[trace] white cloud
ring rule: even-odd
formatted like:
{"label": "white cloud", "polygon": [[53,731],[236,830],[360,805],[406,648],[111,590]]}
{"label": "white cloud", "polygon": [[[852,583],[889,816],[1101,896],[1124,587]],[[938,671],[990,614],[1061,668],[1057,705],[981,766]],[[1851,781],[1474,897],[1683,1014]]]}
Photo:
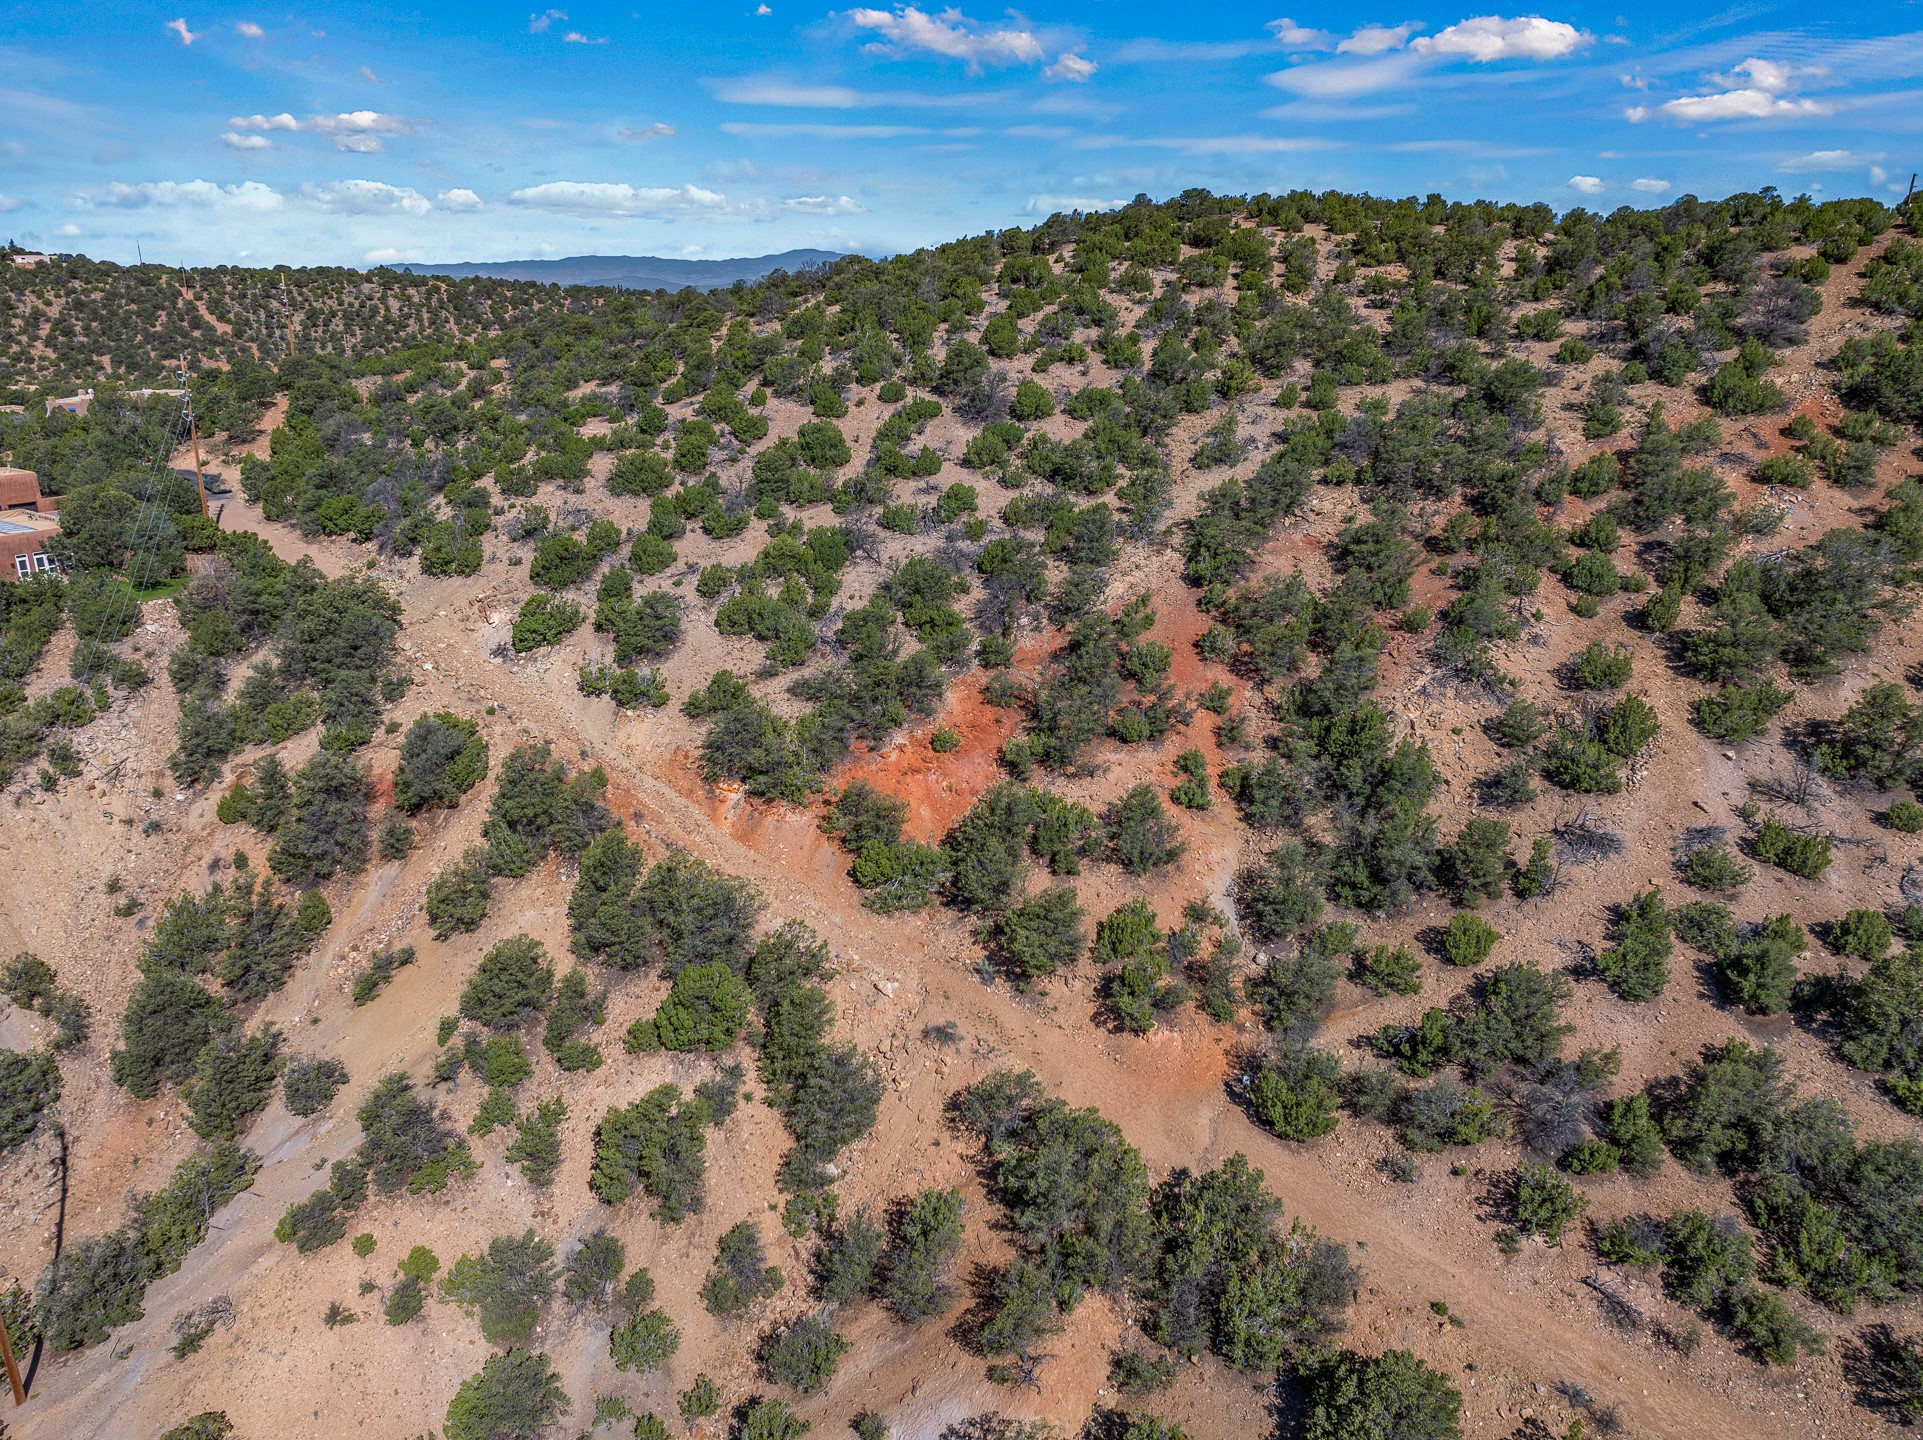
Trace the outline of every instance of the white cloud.
{"label": "white cloud", "polygon": [[82,198],[90,203],[118,208],[177,208],[232,209],[255,212],[277,211],[284,207],[284,197],[268,185],[252,181],[221,185],[204,179],[182,182],[167,181],[130,184],[115,182]]}
{"label": "white cloud", "polygon": [[1598,177],[1582,175],[1574,175],[1566,182],[1568,187],[1585,195],[1599,195],[1605,188],[1604,182]]}
{"label": "white cloud", "polygon": [[848,215],[865,213],[865,207],[848,195],[825,196],[800,196],[783,199],[780,203],[782,208],[803,213],[823,215]]}
{"label": "white cloud", "polygon": [[398,262],[417,261],[422,258],[421,252],[414,250],[405,250],[389,247],[382,247],[365,252],[364,258],[368,263],[379,265],[392,264]]}
{"label": "white cloud", "polygon": [[530,33],[546,33],[556,21],[565,22],[568,18],[567,12],[557,9],[551,9],[530,15],[528,27]]}
{"label": "white cloud", "polygon": [[254,39],[264,38],[265,30],[255,22],[243,21],[235,24],[235,31],[245,38]]}
{"label": "white cloud", "polygon": [[74,222],[68,222],[59,227],[56,233],[63,237],[69,238],[78,237],[84,232]]}
{"label": "white cloud", "polygon": [[1682,98],[1665,103],[1661,108],[1662,113],[1685,123],[1739,119],[1759,119],[1826,114],[1828,107],[1806,98],[1785,98],[1759,89],[1745,88],[1710,95]]}
{"label": "white cloud", "polygon": [[855,108],[864,104],[866,99],[862,92],[846,86],[792,84],[781,80],[752,78],[722,83],[716,90],[717,97],[730,103],[801,108],[825,108],[836,109]]}
{"label": "white cloud", "polygon": [[[384,150],[383,136],[412,134],[413,123],[404,117],[368,110],[313,116],[306,123],[285,112],[271,116],[260,114],[231,117],[227,126],[234,132],[309,131],[330,137],[338,149],[349,153],[370,154]],[[240,148],[265,148],[264,144],[243,144],[237,140],[228,140]]]}
{"label": "white cloud", "polygon": [[570,30],[564,34],[563,39],[564,43],[586,45],[603,45],[608,43],[608,37],[590,37],[578,31]]}
{"label": "white cloud", "polygon": [[1411,35],[1423,27],[1414,21],[1391,27],[1377,24],[1363,25],[1335,46],[1338,52],[1366,57],[1375,56],[1402,48]]}
{"label": "white cloud", "polygon": [[1025,207],[1028,213],[1046,216],[1051,214],[1078,211],[1085,213],[1119,210],[1128,204],[1127,200],[1116,198],[1098,198],[1048,195],[1034,195],[1029,198]]}
{"label": "white cloud", "polygon": [[191,32],[184,18],[177,18],[164,25],[165,29],[177,35],[183,46],[190,46],[201,37],[202,32]]}
{"label": "white cloud", "polygon": [[304,182],[300,189],[301,198],[331,212],[364,215],[425,215],[432,207],[430,202],[414,189],[371,180],[345,180],[322,183]]}
{"label": "white cloud", "polygon": [[236,133],[230,130],[221,135],[222,142],[232,148],[243,150],[265,150],[274,148],[272,142],[265,135]]}
{"label": "white cloud", "polygon": [[647,126],[638,128],[623,128],[616,131],[619,137],[627,140],[644,142],[674,137],[677,133],[674,127],[663,122],[656,122]]}
{"label": "white cloud", "polygon": [[513,191],[508,198],[515,205],[573,213],[652,218],[665,218],[700,215],[725,216],[738,210],[722,194],[689,184],[678,187],[637,187],[622,183],[555,181]]}
{"label": "white cloud", "polygon": [[1870,182],[1874,185],[1885,185],[1889,180],[1889,175],[1886,169],[1880,165],[1870,165],[1868,174]]}
{"label": "white cloud", "polygon": [[380,84],[378,75],[368,65],[362,65],[359,69],[359,75],[368,82],[374,84]]}
{"label": "white cloud", "polygon": [[1331,62],[1301,65],[1275,72],[1265,77],[1267,83],[1296,94],[1317,99],[1341,99],[1399,87],[1409,83],[1424,63],[1420,57],[1404,52],[1356,62]]}
{"label": "white cloud", "polygon": [[1885,158],[1882,152],[1866,153],[1840,149],[1830,149],[1811,152],[1785,160],[1778,166],[1779,170],[1789,173],[1823,173],[1855,170]]}
{"label": "white cloud", "polygon": [[454,188],[439,193],[436,198],[436,202],[442,209],[457,212],[468,212],[477,211],[483,208],[483,202],[474,190],[466,188]]}
{"label": "white cloud", "polygon": [[1635,124],[1640,123],[1647,118],[1650,112],[1647,106],[1637,105],[1626,107],[1623,112],[1624,118],[1630,123]]}
{"label": "white cloud", "polygon": [[760,17],[766,17],[773,13],[771,9],[766,3],[758,4],[754,13]]}
{"label": "white cloud", "polygon": [[0,213],[8,213],[19,209],[26,203],[21,198],[0,192]]}
{"label": "white cloud", "polygon": [[1283,18],[1270,22],[1266,27],[1280,44],[1287,48],[1301,50],[1320,50],[1329,48],[1334,38],[1329,32],[1301,26],[1291,19]]}
{"label": "white cloud", "polygon": [[1465,56],[1479,64],[1505,59],[1525,59],[1542,61],[1560,58],[1590,43],[1593,37],[1571,25],[1537,16],[1511,18],[1484,16],[1461,20],[1430,37],[1414,40],[1412,48],[1424,54]]}
{"label": "white cloud", "polygon": [[984,64],[1039,63],[1044,54],[1040,40],[1031,32],[1013,25],[982,27],[952,7],[933,17],[911,5],[899,5],[892,11],[856,7],[846,14],[857,28],[874,32],[881,38],[867,48],[878,53],[923,51],[963,61],[971,72],[978,72]]}
{"label": "white cloud", "polygon": [[1042,73],[1046,79],[1085,83],[1098,69],[1097,64],[1076,53],[1066,52],[1060,54],[1054,64],[1045,68]]}
{"label": "white cloud", "polygon": [[1728,87],[1719,92],[1679,98],[1661,105],[1661,113],[1684,124],[1726,120],[1786,118],[1829,113],[1831,107],[1792,93],[1798,77],[1820,74],[1818,70],[1788,66],[1752,57],[1739,64],[1727,75],[1711,75],[1711,81]]}
{"label": "white cloud", "polygon": [[1639,192],[1649,194],[1662,194],[1668,192],[1672,187],[1671,181],[1654,178],[1637,178],[1631,182],[1631,188]]}
{"label": "white cloud", "polygon": [[1729,74],[1715,74],[1710,79],[1731,89],[1748,86],[1772,93],[1778,93],[1791,88],[1794,81],[1798,76],[1820,74],[1818,69],[1793,67],[1752,57],[1735,66]]}
{"label": "white cloud", "polygon": [[413,128],[412,122],[402,117],[369,110],[314,116],[303,128],[329,136],[337,148],[348,153],[367,154],[380,153],[385,149],[383,136],[410,134]]}

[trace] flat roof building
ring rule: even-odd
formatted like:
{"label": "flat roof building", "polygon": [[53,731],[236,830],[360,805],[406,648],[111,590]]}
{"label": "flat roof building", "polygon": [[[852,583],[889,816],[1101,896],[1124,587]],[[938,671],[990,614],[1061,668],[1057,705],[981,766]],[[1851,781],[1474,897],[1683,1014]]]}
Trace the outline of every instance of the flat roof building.
{"label": "flat roof building", "polygon": [[0,467],[0,581],[10,582],[58,572],[58,564],[44,546],[61,529],[57,514],[58,497],[41,496],[36,472],[16,467]]}

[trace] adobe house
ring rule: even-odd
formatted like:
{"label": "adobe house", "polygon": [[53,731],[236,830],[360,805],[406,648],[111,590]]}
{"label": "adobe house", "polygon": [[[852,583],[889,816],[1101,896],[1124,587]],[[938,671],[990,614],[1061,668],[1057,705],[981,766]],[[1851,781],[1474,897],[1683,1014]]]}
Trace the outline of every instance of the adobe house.
{"label": "adobe house", "polygon": [[36,472],[13,467],[0,467],[0,582],[11,582],[60,571],[56,561],[46,550],[46,543],[61,530],[57,516],[58,497],[41,496]]}

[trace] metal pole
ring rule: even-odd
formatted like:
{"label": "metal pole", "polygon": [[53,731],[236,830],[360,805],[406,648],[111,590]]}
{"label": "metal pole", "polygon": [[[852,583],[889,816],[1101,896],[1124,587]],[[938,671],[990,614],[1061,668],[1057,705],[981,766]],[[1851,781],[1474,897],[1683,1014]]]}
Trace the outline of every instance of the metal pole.
{"label": "metal pole", "polygon": [[4,1314],[0,1312],[0,1359],[3,1359],[7,1376],[12,1392],[15,1405],[20,1406],[25,1403],[26,1395],[6,1326]]}

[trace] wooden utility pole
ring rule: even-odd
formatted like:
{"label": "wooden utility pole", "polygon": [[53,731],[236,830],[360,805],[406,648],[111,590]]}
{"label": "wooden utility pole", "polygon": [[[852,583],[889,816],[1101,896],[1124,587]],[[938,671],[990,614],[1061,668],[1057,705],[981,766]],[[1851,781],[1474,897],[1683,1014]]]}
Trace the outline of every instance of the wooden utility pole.
{"label": "wooden utility pole", "polygon": [[4,1359],[4,1365],[15,1405],[19,1406],[25,1404],[26,1396],[19,1369],[7,1329],[4,1314],[0,1312],[0,1359]]}
{"label": "wooden utility pole", "polygon": [[190,384],[182,361],[179,373],[180,383],[183,390],[188,412],[200,511],[203,517],[207,516],[208,510],[202,458],[198,437],[197,420]]}

